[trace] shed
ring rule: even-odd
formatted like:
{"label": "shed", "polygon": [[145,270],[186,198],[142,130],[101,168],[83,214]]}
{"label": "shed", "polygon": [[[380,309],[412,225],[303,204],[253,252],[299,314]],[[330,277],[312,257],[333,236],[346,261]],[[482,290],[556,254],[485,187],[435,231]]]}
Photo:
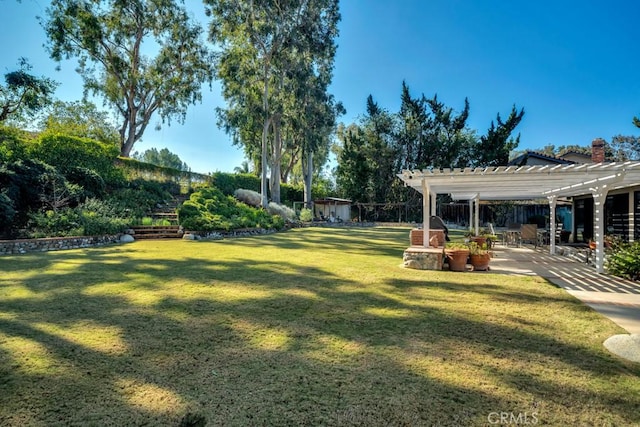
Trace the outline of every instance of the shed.
{"label": "shed", "polygon": [[323,218],[329,220],[333,218],[337,221],[349,221],[351,218],[351,200],[331,197],[320,199],[314,201],[314,218]]}

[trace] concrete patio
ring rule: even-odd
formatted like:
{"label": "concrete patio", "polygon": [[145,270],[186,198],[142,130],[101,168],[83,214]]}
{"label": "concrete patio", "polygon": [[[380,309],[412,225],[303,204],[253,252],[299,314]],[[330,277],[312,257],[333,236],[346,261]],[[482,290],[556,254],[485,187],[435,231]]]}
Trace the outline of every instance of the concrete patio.
{"label": "concrete patio", "polygon": [[553,256],[548,253],[548,247],[511,247],[497,246],[494,250],[495,255],[491,262],[491,273],[500,273],[510,275],[534,275],[542,277],[548,280],[610,319],[632,334],[640,334],[640,283],[634,282],[605,274],[598,274],[593,266],[566,256]]}

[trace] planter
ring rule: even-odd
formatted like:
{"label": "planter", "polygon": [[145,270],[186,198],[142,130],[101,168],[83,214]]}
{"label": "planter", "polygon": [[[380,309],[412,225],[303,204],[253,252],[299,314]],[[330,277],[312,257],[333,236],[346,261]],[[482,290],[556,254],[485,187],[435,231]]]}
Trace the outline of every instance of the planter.
{"label": "planter", "polygon": [[469,256],[469,249],[445,249],[445,254],[447,258],[449,266],[449,270],[454,271],[466,271],[466,266],[467,260]]}
{"label": "planter", "polygon": [[[424,233],[423,229],[412,229],[410,232],[410,246],[424,246],[423,237]],[[437,242],[437,246],[440,247],[444,246],[445,242],[445,235],[443,230],[430,230],[430,239],[433,239],[435,235]],[[429,241],[432,242],[432,240]]]}
{"label": "planter", "polygon": [[490,253],[486,253],[484,254],[474,254],[470,255],[470,261],[474,268],[474,271],[487,271],[490,269],[489,264],[491,257]]}
{"label": "planter", "polygon": [[475,236],[470,238],[470,241],[475,242],[477,243],[479,248],[484,248],[487,243],[487,238],[484,236]]}

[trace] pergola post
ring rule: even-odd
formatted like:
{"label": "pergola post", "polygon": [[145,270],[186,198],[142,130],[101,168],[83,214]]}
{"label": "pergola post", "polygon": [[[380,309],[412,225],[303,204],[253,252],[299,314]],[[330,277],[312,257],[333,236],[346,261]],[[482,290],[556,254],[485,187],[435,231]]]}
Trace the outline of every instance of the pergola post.
{"label": "pergola post", "polygon": [[469,223],[468,230],[471,231],[473,226],[474,221],[473,220],[474,216],[473,211],[473,198],[470,198],[469,201]]}
{"label": "pergola post", "polygon": [[596,244],[595,255],[595,264],[596,272],[600,273],[604,273],[604,236],[605,232],[604,227],[604,209],[608,190],[604,187],[593,188],[592,193],[594,201],[594,239]]}
{"label": "pergola post", "polygon": [[635,218],[634,211],[635,206],[634,203],[634,192],[629,192],[628,197],[628,214],[629,222],[628,235],[627,237],[629,242],[634,242],[634,235],[635,225],[637,220],[639,220]]}
{"label": "pergola post", "polygon": [[553,195],[548,197],[550,213],[549,236],[549,251],[550,255],[554,255],[556,247],[555,242],[556,218],[556,214],[557,196]]}
{"label": "pergola post", "polygon": [[422,181],[423,203],[423,248],[429,248],[430,244],[429,240],[430,234],[430,189],[426,179],[423,178]]}
{"label": "pergola post", "polygon": [[475,213],[474,224],[475,230],[474,235],[477,236],[479,235],[479,220],[480,200],[479,195],[475,195],[477,196],[473,199],[475,209],[474,212]]}
{"label": "pergola post", "polygon": [[436,201],[437,195],[435,192],[431,192],[430,197],[431,197],[430,208],[430,214],[431,216],[435,216],[436,214]]}

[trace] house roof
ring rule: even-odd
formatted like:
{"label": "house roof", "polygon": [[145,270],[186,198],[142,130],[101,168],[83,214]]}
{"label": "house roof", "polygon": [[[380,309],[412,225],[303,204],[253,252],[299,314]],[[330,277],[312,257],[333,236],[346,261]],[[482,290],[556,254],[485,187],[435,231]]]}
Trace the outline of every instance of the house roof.
{"label": "house roof", "polygon": [[528,159],[533,158],[542,160],[550,163],[561,164],[572,164],[576,162],[566,159],[565,159],[560,156],[554,156],[541,153],[533,151],[526,151],[526,152],[516,157],[508,162],[507,165],[512,166],[522,166],[527,164]]}
{"label": "house roof", "polygon": [[579,151],[574,150],[570,150],[562,153],[557,157],[563,158],[569,155],[582,157],[586,159],[591,160],[592,156],[591,154]]}
{"label": "house roof", "polygon": [[329,205],[351,204],[352,202],[351,200],[332,197],[326,197],[326,198],[314,200],[314,204],[331,204]]}
{"label": "house roof", "polygon": [[592,193],[595,188],[606,188],[608,191],[640,184],[640,161],[611,163],[539,165],[533,166],[505,166],[481,168],[450,169],[434,170],[405,170],[397,176],[408,185],[423,194],[423,182],[429,192],[437,194],[450,194],[454,200],[468,200],[478,198],[482,200],[510,200],[543,199],[551,196],[566,197]]}

